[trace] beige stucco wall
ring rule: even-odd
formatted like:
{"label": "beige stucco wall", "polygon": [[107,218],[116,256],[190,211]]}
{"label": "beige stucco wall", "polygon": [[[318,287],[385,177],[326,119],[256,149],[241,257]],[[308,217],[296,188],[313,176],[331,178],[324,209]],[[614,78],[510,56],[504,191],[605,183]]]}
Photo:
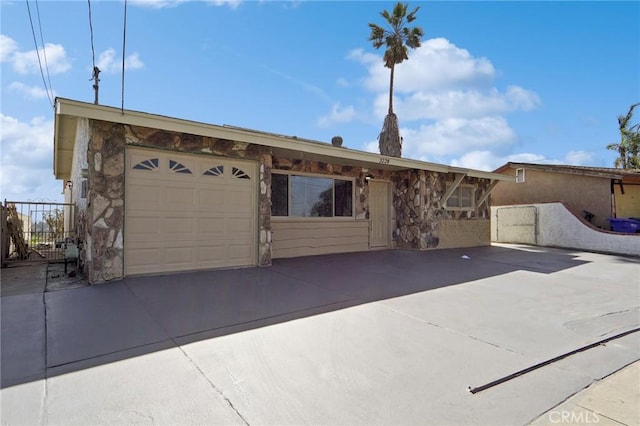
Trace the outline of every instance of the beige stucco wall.
{"label": "beige stucco wall", "polygon": [[[640,256],[640,234],[623,234],[606,231],[595,228],[583,222],[573,214],[561,203],[540,204],[492,207],[492,228],[497,229],[497,234],[502,235],[500,223],[496,223],[495,219],[501,209],[506,209],[528,211],[535,210],[538,225],[535,229],[536,235],[530,237],[538,242],[534,245],[553,247],[572,248],[589,251]],[[522,241],[503,238],[499,242],[522,243]],[[532,228],[526,227],[521,232],[532,232]]]}
{"label": "beige stucco wall", "polygon": [[624,193],[623,195],[619,185],[614,185],[615,206],[616,212],[616,217],[624,218],[627,217],[640,217],[640,185],[638,184],[633,185],[629,184],[624,184]]}
{"label": "beige stucco wall", "polygon": [[502,173],[514,177],[513,182],[499,182],[491,195],[491,205],[496,206],[558,202],[562,202],[576,214],[582,216],[583,209],[589,211],[595,215],[592,222],[596,226],[608,229],[609,225],[606,219],[612,216],[611,206],[612,202],[610,179],[563,173],[547,172],[525,168],[525,183],[515,183],[515,168],[509,168]]}
{"label": "beige stucco wall", "polygon": [[490,245],[490,231],[491,221],[488,219],[462,220],[441,220],[439,226],[440,242],[438,249],[450,248],[469,247],[483,246]]}

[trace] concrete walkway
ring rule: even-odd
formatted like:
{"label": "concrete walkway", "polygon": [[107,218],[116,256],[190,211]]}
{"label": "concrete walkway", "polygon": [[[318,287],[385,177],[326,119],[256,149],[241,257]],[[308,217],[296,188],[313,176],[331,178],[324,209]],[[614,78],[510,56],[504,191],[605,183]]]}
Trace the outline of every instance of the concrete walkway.
{"label": "concrete walkway", "polygon": [[636,362],[601,381],[595,383],[541,416],[531,426],[547,426],[560,424],[569,425],[597,424],[602,425],[626,425],[631,426],[640,424],[640,362]]}
{"label": "concrete walkway", "polygon": [[[41,293],[16,294],[2,297],[2,387],[0,404],[2,424],[190,424],[321,425],[348,424],[525,425],[534,421],[558,424],[552,411],[579,392],[597,390],[619,375],[599,381],[640,359],[640,333],[635,332],[563,359],[472,395],[468,390],[597,341],[640,327],[640,260],[632,258],[536,247],[495,246],[480,248],[424,252],[386,251],[277,260],[270,268],[254,268],[128,279],[104,285]],[[638,425],[640,417],[618,417],[579,401],[573,407],[590,407],[603,425],[604,419]],[[631,405],[639,385],[621,371],[628,389],[618,398]]]}

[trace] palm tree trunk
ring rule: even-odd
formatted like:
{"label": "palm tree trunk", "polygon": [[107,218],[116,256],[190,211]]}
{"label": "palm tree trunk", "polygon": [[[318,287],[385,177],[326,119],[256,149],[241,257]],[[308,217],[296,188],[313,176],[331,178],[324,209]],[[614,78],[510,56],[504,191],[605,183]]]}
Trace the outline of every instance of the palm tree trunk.
{"label": "palm tree trunk", "polygon": [[395,64],[393,64],[390,69],[390,82],[389,101],[389,105],[388,114],[393,114],[393,96],[394,76]]}

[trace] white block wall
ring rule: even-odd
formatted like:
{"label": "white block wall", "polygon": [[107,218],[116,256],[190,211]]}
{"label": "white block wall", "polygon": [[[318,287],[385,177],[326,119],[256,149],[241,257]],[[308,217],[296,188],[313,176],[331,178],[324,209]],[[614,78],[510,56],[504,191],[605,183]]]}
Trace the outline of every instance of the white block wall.
{"label": "white block wall", "polygon": [[[600,230],[584,223],[570,212],[562,203],[547,203],[543,204],[501,206],[491,206],[491,213],[492,241],[508,243],[531,243],[528,241],[537,241],[536,245],[554,247],[572,248],[590,251],[640,256],[640,234],[623,234]],[[531,212],[532,206],[537,212],[537,226],[533,227],[523,224],[527,228],[515,233],[513,229],[514,223],[504,219],[510,215],[521,216],[517,210],[522,209],[522,214]],[[527,235],[526,241],[520,240],[508,241],[516,236],[520,237],[525,233],[532,233],[536,235]],[[503,208],[510,210],[505,210],[498,215],[498,210]],[[500,217],[503,224],[499,223],[498,217]],[[505,212],[510,212],[507,216]],[[511,229],[506,229],[507,225]]]}

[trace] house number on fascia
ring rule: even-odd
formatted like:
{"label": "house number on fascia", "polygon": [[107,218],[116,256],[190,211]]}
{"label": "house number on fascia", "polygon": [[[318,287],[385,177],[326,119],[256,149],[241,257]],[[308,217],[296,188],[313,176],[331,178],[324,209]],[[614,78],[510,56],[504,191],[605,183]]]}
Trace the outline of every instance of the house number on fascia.
{"label": "house number on fascia", "polygon": [[379,163],[384,164],[389,164],[390,161],[389,158],[380,158],[379,161]]}

